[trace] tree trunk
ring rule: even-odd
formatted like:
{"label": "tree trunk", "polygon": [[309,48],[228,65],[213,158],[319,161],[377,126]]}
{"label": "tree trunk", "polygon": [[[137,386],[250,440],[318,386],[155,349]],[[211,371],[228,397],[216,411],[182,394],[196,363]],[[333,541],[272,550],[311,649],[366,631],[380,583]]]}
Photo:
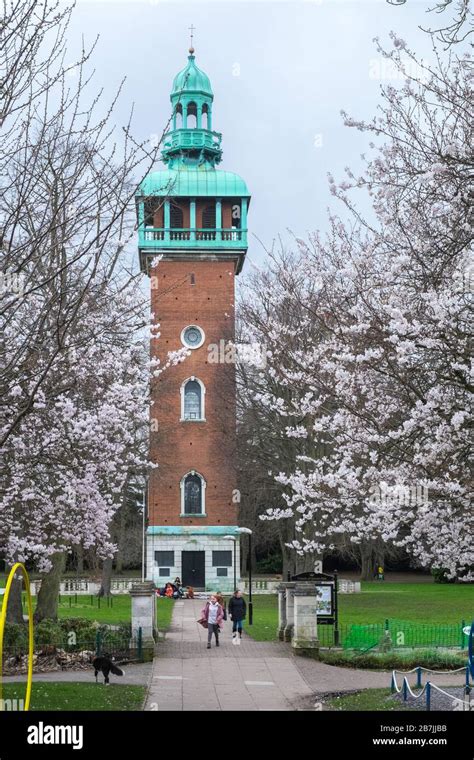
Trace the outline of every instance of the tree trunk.
{"label": "tree trunk", "polygon": [[375,554],[374,563],[377,569],[380,565],[383,569],[385,565],[385,558],[383,549],[380,548],[376,550]]}
{"label": "tree trunk", "polygon": [[[20,624],[24,624],[22,601],[22,575],[19,571],[14,578],[12,583],[8,602],[6,618],[7,622],[11,623]],[[11,568],[7,567],[7,576]]]}
{"label": "tree trunk", "polygon": [[44,619],[50,619],[57,620],[58,614],[58,599],[61,579],[65,564],[65,554],[61,552],[52,556],[52,567],[49,573],[43,576],[37,600],[37,604],[34,616],[35,622],[39,622]]}
{"label": "tree trunk", "polygon": [[111,583],[113,563],[113,557],[107,557],[104,561],[102,571],[101,586],[98,595],[102,597],[103,596],[109,596],[111,592]]}
{"label": "tree trunk", "polygon": [[373,551],[371,546],[360,546],[360,564],[361,568],[360,579],[364,581],[369,581],[373,580],[374,576],[374,566]]}
{"label": "tree trunk", "polygon": [[78,576],[79,576],[83,575],[84,571],[84,554],[83,547],[81,546],[77,546],[76,552],[77,562],[77,567],[76,571]]}
{"label": "tree trunk", "polygon": [[315,569],[314,568],[315,556],[311,553],[306,552],[301,556],[295,553],[295,563],[296,573],[311,572]]}
{"label": "tree trunk", "polygon": [[124,504],[120,510],[117,544],[117,553],[115,559],[116,573],[122,573],[123,569],[124,550],[125,548],[127,538],[126,533],[126,510]]}
{"label": "tree trunk", "polygon": [[284,536],[280,533],[279,537],[280,545],[282,556],[282,581],[287,582],[289,575],[291,578],[292,572],[292,559],[291,552],[285,544],[285,540]]}

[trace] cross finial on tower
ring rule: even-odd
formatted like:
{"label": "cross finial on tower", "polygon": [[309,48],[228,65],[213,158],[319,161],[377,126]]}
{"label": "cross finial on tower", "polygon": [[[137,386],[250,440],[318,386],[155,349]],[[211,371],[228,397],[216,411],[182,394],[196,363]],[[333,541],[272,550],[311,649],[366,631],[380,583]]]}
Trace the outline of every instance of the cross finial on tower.
{"label": "cross finial on tower", "polygon": [[195,28],[192,23],[190,27],[189,26],[190,34],[190,46],[189,51],[191,55],[194,53],[193,40],[193,36],[195,29]]}

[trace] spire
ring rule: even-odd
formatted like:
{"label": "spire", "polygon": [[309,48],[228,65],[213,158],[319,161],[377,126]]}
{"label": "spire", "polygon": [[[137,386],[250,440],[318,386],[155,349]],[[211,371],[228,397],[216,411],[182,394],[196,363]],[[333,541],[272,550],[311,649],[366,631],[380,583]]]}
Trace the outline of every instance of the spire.
{"label": "spire", "polygon": [[194,53],[193,38],[193,34],[195,30],[195,28],[192,23],[190,27],[189,26],[190,34],[190,43],[189,52],[192,56]]}
{"label": "spire", "polygon": [[195,28],[192,24],[190,28],[191,45],[189,49],[188,64],[174,77],[170,98],[173,109],[172,129],[167,136],[162,153],[163,160],[171,168],[195,166],[213,167],[220,162],[222,154],[220,133],[212,131],[212,118],[213,94],[209,78],[195,63],[193,40]]}

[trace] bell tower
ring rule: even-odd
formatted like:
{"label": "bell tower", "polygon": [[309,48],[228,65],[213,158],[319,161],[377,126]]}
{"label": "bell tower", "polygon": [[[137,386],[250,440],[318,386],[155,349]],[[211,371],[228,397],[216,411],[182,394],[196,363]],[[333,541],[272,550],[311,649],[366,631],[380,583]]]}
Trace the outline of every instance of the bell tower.
{"label": "bell tower", "polygon": [[[151,381],[150,460],[158,465],[150,471],[148,495],[147,574],[159,587],[179,576],[184,584],[199,589],[228,591],[234,588],[234,578],[239,581],[239,548],[237,522],[239,495],[236,489],[236,455],[235,366],[224,348],[234,341],[234,278],[241,270],[247,249],[247,212],[250,196],[245,182],[237,174],[215,168],[222,161],[221,134],[213,130],[213,95],[209,77],[196,66],[194,50],[191,46],[186,67],[175,76],[171,92],[172,128],[165,136],[162,158],[166,168],[151,172],[142,183],[136,197],[138,221],[138,244],[141,267],[151,278],[151,310],[160,335],[151,341],[151,355],[164,371]],[[186,353],[177,364],[173,361],[174,352]]]}

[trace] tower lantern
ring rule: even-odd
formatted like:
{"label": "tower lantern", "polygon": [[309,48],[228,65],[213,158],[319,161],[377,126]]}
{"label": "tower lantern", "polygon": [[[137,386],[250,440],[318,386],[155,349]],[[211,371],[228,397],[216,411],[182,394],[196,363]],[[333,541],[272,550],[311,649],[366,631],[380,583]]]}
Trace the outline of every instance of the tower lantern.
{"label": "tower lantern", "polygon": [[171,94],[172,115],[170,131],[165,135],[162,156],[165,168],[150,173],[143,181],[136,196],[138,223],[138,244],[141,268],[151,275],[151,310],[160,328],[160,338],[151,342],[151,354],[166,366],[170,352],[184,347],[189,351],[184,361],[169,367],[152,382],[150,458],[159,465],[150,472],[148,497],[147,576],[161,586],[179,576],[184,584],[198,589],[231,590],[234,576],[233,535],[237,536],[238,494],[236,490],[235,411],[235,366],[222,359],[229,354],[219,349],[234,341],[234,278],[241,270],[247,249],[247,213],[250,196],[245,181],[235,173],[216,168],[222,159],[221,134],[213,130],[213,94],[209,78],[196,64],[192,45],[186,66],[174,78]]}

